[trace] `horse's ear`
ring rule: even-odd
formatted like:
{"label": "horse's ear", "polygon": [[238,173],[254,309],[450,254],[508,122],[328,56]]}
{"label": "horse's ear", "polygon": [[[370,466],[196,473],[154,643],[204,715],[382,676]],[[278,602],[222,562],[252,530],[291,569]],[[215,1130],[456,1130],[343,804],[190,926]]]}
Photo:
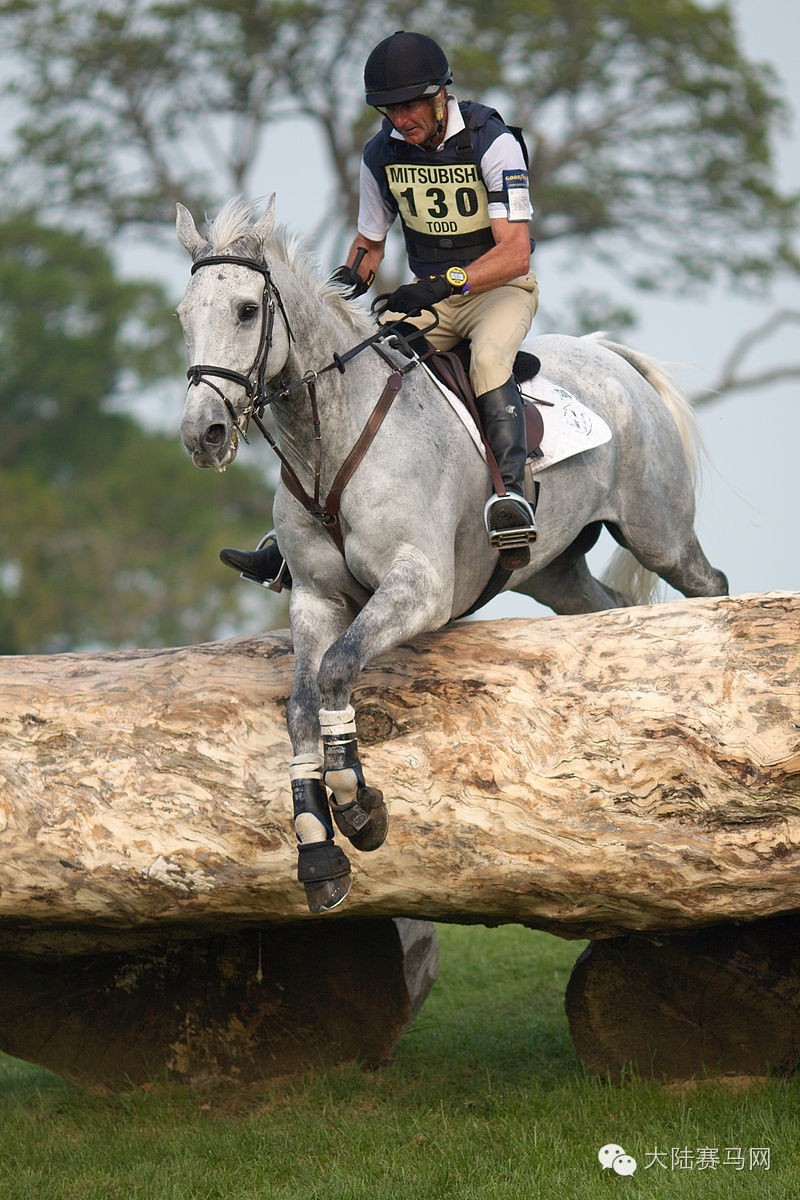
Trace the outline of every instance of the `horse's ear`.
{"label": "horse's ear", "polygon": [[269,198],[266,208],[263,214],[255,223],[253,227],[253,232],[259,239],[262,248],[272,235],[274,230],[276,217],[275,207],[275,193],[273,192]]}
{"label": "horse's ear", "polygon": [[198,233],[193,217],[187,208],[180,203],[177,203],[176,230],[178,238],[191,256],[193,261],[197,261],[208,245],[207,241]]}

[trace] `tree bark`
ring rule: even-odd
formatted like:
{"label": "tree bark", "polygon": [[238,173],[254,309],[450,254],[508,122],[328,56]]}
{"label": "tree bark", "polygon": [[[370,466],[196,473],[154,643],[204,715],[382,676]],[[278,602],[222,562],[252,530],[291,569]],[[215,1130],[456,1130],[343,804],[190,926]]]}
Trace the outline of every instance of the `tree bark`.
{"label": "tree bark", "polygon": [[[389,840],[371,855],[349,850],[355,879],[348,902],[326,921],[399,915],[464,922],[521,922],[569,937],[610,937],[633,931],[669,931],[795,912],[800,902],[800,596],[775,594],[680,602],[578,617],[458,624],[396,650],[363,673],[354,696],[366,781],[384,789],[390,812]],[[310,919],[296,878],[284,712],[294,668],[289,633],[179,649],[15,658],[0,660],[0,952],[75,953]]]}

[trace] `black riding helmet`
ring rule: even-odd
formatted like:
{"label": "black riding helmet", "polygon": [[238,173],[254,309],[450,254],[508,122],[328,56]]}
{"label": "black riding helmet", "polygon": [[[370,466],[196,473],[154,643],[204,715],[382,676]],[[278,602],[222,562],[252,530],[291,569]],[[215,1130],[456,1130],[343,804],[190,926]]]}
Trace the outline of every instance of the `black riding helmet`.
{"label": "black riding helmet", "polygon": [[425,35],[403,31],[398,31],[377,45],[368,57],[364,72],[366,103],[374,107],[382,107],[435,94],[453,78],[445,53],[437,43]]}

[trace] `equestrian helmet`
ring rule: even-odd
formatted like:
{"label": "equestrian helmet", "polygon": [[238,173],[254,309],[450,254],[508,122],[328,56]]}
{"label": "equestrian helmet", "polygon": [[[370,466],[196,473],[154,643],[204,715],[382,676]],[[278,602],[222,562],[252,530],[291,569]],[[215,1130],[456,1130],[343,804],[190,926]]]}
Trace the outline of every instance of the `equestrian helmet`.
{"label": "equestrian helmet", "polygon": [[433,96],[453,78],[445,53],[434,40],[425,35],[398,30],[378,44],[370,54],[365,65],[364,79],[367,104],[378,108],[419,98]]}

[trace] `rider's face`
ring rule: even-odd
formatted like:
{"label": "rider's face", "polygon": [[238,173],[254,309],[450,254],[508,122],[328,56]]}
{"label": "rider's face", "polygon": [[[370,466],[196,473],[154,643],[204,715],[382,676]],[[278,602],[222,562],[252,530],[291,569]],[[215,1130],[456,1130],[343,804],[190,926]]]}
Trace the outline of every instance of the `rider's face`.
{"label": "rider's face", "polygon": [[432,140],[437,135],[439,118],[436,110],[441,111],[442,104],[440,96],[418,98],[401,103],[386,106],[381,109],[406,142],[415,145],[422,145]]}

